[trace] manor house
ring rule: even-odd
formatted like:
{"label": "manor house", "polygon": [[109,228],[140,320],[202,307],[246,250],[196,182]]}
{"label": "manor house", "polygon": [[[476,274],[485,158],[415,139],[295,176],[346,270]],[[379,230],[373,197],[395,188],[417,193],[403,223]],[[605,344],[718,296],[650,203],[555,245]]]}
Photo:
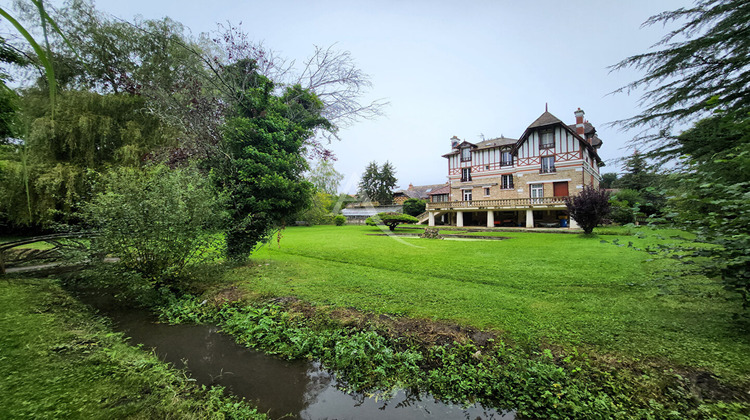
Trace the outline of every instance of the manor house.
{"label": "manor house", "polygon": [[529,125],[519,139],[499,138],[473,143],[452,136],[451,151],[444,155],[448,164],[448,183],[441,188],[432,190],[427,208],[429,224],[444,223],[459,226],[478,225],[490,227],[498,226],[553,227],[577,227],[574,221],[568,219],[564,198],[578,193],[586,185],[598,188],[600,180],[600,167],[605,166],[597,152],[603,142],[597,135],[595,127],[584,119],[584,111],[579,108],[574,112],[575,124],[568,125],[547,111]]}

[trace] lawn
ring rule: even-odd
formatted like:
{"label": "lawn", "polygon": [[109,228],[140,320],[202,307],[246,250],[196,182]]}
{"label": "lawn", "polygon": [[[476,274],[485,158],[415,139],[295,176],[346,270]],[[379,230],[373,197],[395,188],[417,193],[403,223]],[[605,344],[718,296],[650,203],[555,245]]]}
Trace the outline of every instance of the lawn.
{"label": "lawn", "polygon": [[745,382],[750,376],[750,334],[741,331],[731,316],[739,309],[737,302],[728,301],[722,287],[703,276],[679,276],[677,261],[659,259],[637,249],[657,242],[668,243],[675,232],[654,232],[644,229],[627,236],[607,235],[589,238],[582,235],[521,232],[498,233],[511,239],[462,242],[366,235],[381,232],[378,228],[363,226],[290,227],[285,230],[279,247],[275,240],[257,250],[252,257],[252,265],[233,271],[232,277],[242,281],[247,291],[263,295],[295,296],[315,304],[357,308],[364,311],[452,321],[500,331],[508,338],[521,343],[543,343],[588,349],[611,356],[709,370],[727,379]]}

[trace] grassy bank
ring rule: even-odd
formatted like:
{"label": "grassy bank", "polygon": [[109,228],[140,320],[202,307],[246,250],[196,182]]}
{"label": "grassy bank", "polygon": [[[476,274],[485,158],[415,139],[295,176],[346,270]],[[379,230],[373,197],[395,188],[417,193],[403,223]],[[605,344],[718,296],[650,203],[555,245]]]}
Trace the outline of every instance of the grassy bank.
{"label": "grassy bank", "polygon": [[504,336],[515,341],[588,348],[617,359],[621,357],[641,363],[652,362],[696,370],[707,370],[735,383],[748,383],[750,375],[750,334],[731,318],[737,309],[717,283],[698,276],[682,276],[678,262],[656,258],[642,250],[653,244],[669,242],[669,232],[621,236],[609,235],[598,237],[520,232],[501,232],[511,239],[495,241],[444,241],[365,235],[380,232],[377,228],[363,226],[287,228],[279,248],[274,241],[254,252],[251,266],[235,270],[231,275],[249,293],[265,296],[295,296],[311,303],[420,318],[446,320],[503,332]]}
{"label": "grassy bank", "polygon": [[49,279],[4,279],[0,296],[0,350],[0,418],[8,419],[29,418],[37,419],[52,418],[144,418],[262,418],[252,408],[225,398],[219,388],[207,390],[198,387],[181,373],[168,367],[151,354],[125,344],[122,336],[108,330],[104,324]]}

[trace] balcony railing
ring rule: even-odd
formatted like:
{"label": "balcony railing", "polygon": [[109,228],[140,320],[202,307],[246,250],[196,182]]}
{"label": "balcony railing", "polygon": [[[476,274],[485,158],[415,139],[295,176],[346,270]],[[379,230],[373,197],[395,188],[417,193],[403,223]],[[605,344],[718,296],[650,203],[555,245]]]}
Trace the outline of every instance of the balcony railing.
{"label": "balcony railing", "polygon": [[521,208],[544,207],[565,207],[565,196],[559,196],[557,197],[525,198],[507,199],[475,200],[461,201],[433,202],[427,203],[426,211],[445,210],[478,209],[508,209]]}
{"label": "balcony railing", "polygon": [[540,170],[540,174],[549,173],[554,173],[556,172],[556,168],[553,166],[549,167],[542,167]]}

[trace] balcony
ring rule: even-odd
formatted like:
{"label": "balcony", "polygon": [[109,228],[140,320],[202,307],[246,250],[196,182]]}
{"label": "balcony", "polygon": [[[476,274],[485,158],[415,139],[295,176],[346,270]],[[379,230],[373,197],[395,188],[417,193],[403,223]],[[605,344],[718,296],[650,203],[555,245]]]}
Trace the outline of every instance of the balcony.
{"label": "balcony", "polygon": [[560,209],[565,207],[565,196],[560,196],[556,197],[525,198],[507,199],[478,200],[460,201],[436,202],[427,203],[426,211],[449,210],[475,210],[482,209],[486,210],[499,209],[526,209],[537,208],[541,209],[554,208]]}

